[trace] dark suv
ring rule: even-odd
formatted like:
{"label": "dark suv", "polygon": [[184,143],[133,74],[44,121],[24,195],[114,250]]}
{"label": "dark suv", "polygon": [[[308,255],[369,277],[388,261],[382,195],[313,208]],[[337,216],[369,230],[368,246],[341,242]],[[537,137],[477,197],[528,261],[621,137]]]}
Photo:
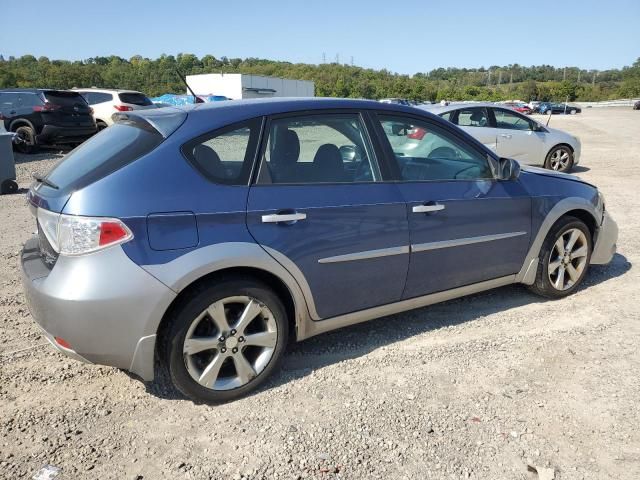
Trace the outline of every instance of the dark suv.
{"label": "dark suv", "polygon": [[71,91],[40,89],[5,89],[0,91],[0,120],[4,121],[6,130],[17,133],[20,140],[17,144],[17,148],[26,153],[32,152],[37,145],[58,144],[69,144],[80,143],[96,133],[97,129],[91,110],[87,103],[79,93]]}

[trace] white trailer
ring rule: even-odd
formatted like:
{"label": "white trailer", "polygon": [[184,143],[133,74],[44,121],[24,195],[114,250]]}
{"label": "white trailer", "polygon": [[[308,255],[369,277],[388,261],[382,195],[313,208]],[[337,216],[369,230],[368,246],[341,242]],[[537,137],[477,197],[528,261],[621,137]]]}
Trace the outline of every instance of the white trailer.
{"label": "white trailer", "polygon": [[[221,95],[233,99],[284,97],[314,97],[314,81],[295,80],[273,77],[243,74],[201,74],[199,75],[187,75],[186,81],[196,95]],[[188,90],[186,94],[192,94]]]}

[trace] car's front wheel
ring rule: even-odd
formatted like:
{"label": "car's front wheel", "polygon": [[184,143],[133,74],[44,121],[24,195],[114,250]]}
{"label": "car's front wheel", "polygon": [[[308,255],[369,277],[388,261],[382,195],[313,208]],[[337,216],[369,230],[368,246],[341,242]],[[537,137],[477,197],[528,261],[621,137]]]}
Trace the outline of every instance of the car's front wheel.
{"label": "car's front wheel", "polygon": [[182,306],[172,319],[165,340],[165,359],[171,379],[176,388],[193,400],[208,403],[218,403],[233,400],[250,392],[265,380],[278,364],[287,343],[288,325],[286,311],[279,297],[263,283],[249,278],[235,278],[219,282],[199,290]]}
{"label": "car's front wheel", "polygon": [[36,150],[36,145],[35,132],[31,126],[23,125],[16,128],[13,132],[17,135],[18,139],[15,145],[16,150],[22,153],[32,153]]}
{"label": "car's front wheel", "polygon": [[550,151],[547,155],[545,162],[545,168],[565,173],[570,171],[573,167],[574,157],[572,150],[566,145],[559,145],[550,150]]}
{"label": "car's front wheel", "polygon": [[586,274],[592,253],[592,241],[590,231],[583,221],[571,216],[564,216],[550,230],[541,248],[537,273],[535,283],[529,287],[535,293],[548,298],[559,298],[569,295],[575,291],[583,280]]}

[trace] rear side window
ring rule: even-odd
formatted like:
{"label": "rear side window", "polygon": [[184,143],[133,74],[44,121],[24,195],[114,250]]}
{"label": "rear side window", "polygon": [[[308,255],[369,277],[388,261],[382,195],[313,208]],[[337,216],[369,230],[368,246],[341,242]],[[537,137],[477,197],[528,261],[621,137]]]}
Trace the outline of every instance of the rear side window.
{"label": "rear side window", "polygon": [[206,177],[213,182],[230,185],[247,185],[249,180],[255,159],[262,121],[261,117],[235,124],[197,138],[184,145],[182,151],[193,166]]}
{"label": "rear side window", "polygon": [[118,93],[121,102],[141,106],[148,106],[153,104],[150,99],[144,95],[140,93]]}
{"label": "rear side window", "polygon": [[86,100],[89,105],[93,105],[101,103],[109,102],[113,100],[113,96],[109,93],[97,92],[81,92],[82,95]]}
{"label": "rear side window", "polygon": [[458,110],[454,123],[459,126],[476,127],[490,127],[488,113],[486,108],[469,108]]}
{"label": "rear side window", "polygon": [[61,191],[71,191],[79,189],[100,179],[150,152],[162,142],[163,138],[159,133],[132,125],[119,124],[117,123],[85,142],[69,154],[48,174],[47,179],[58,186]]}
{"label": "rear side window", "polygon": [[56,105],[65,106],[74,106],[79,103],[86,104],[86,102],[82,96],[78,92],[55,91],[45,91],[44,95],[48,102]]}

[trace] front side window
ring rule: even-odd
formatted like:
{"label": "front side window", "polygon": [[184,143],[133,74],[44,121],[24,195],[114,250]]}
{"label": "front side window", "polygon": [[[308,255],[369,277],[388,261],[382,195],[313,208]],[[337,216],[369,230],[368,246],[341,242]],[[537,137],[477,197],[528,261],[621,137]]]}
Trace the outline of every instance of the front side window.
{"label": "front side window", "polygon": [[486,108],[466,108],[464,109],[458,110],[454,123],[459,126],[476,127],[489,127],[488,113]]}
{"label": "front side window", "polygon": [[196,169],[213,182],[231,185],[247,185],[250,177],[261,128],[261,117],[233,125],[198,138],[189,142],[183,146],[183,153]]}
{"label": "front side window", "polygon": [[258,183],[297,184],[370,182],[380,180],[380,175],[364,133],[364,127],[358,114],[318,114],[276,119],[270,122],[268,141],[260,170]]}
{"label": "front side window", "polygon": [[445,130],[435,125],[408,117],[380,115],[379,120],[392,149],[399,168],[401,179],[407,181],[437,181],[460,180],[492,179],[493,175],[488,159],[483,153],[468,145]]}
{"label": "front side window", "polygon": [[502,109],[493,109],[497,128],[517,130],[533,130],[533,123],[529,120],[518,114],[517,113]]}

